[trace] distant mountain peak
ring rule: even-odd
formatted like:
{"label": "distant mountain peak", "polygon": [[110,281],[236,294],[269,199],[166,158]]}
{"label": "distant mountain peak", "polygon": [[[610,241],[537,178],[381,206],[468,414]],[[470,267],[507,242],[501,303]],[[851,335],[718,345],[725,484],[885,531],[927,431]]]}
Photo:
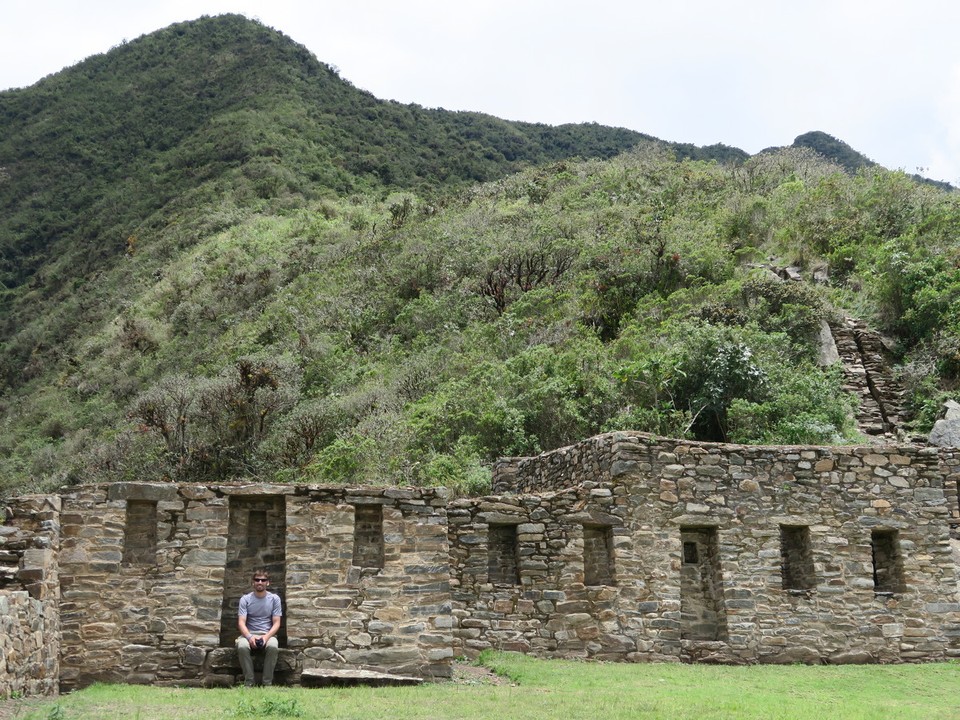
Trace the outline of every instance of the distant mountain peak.
{"label": "distant mountain peak", "polygon": [[[811,131],[795,137],[792,147],[802,147],[811,149],[853,174],[864,168],[878,167],[878,163],[868,158],[841,140],[823,131]],[[949,183],[932,180],[913,173],[912,177],[917,181],[939,187],[945,190],[953,189]]]}
{"label": "distant mountain peak", "polygon": [[850,145],[823,131],[811,131],[795,137],[792,147],[804,147],[813,150],[829,160],[839,165],[849,172],[854,173],[861,169],[876,166],[876,163],[854,149]]}

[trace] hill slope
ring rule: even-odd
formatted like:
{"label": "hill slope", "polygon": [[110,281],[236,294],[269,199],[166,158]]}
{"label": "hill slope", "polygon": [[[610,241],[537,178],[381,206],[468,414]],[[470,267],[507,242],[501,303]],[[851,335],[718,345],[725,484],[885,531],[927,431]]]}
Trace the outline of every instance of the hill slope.
{"label": "hill slope", "polygon": [[[83,314],[60,313],[56,321],[40,320],[40,305],[64,305],[134,246],[174,222],[180,226],[180,246],[214,223],[225,224],[237,208],[282,208],[322,196],[405,188],[427,190],[495,179],[526,166],[574,156],[610,157],[648,137],[628,130],[589,125],[553,127],[505,121],[477,113],[455,113],[381,101],[355,88],[290,39],[242,16],[222,16],[171,26],[89,59],[28,89],[0,93],[0,282],[4,288],[0,318],[0,379],[17,387],[30,355],[63,343],[75,326],[100,320],[93,300],[82,300]],[[204,209],[216,203],[215,219]],[[703,155],[715,150],[685,149]]]}
{"label": "hill slope", "polygon": [[[928,422],[936,395],[953,382],[956,232],[960,223],[956,197],[875,167],[853,178],[802,147],[747,158],[736,149],[668,145],[629,131],[590,125],[554,128],[383,102],[357,90],[284,36],[238,16],[172,25],[23,90],[0,94],[0,225],[4,288],[0,319],[0,482],[17,489],[83,480],[234,477],[482,486],[486,465],[499,455],[538,452],[602,430],[625,428],[743,442],[838,442],[855,437],[840,377],[816,368],[813,329],[839,307],[850,307],[903,337],[918,418]],[[779,283],[757,262],[770,257],[831,271],[833,287]]]}

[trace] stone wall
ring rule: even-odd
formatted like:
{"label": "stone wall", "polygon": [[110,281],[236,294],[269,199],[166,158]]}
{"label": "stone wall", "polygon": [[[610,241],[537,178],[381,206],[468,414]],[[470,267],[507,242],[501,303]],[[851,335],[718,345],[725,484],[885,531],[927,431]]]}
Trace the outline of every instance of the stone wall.
{"label": "stone wall", "polygon": [[[271,568],[272,589],[282,596],[285,612],[279,680],[295,682],[303,668],[347,666],[432,676],[448,676],[452,651],[445,496],[441,490],[353,489],[282,485],[189,485],[124,483],[71,488],[63,493],[61,572],[63,645],[61,688],[68,690],[98,681],[190,685],[231,685],[240,671],[231,646],[236,638],[236,596],[249,590],[252,570],[261,564]],[[354,567],[354,514],[358,504],[382,507],[384,552],[382,567]],[[156,521],[155,547],[144,546],[145,518]]]}
{"label": "stone wall", "polygon": [[[590,482],[567,490],[539,494],[456,500],[449,506],[451,577],[456,653],[471,657],[490,647],[548,656],[588,656],[606,659],[629,659],[637,644],[629,635],[632,623],[639,620],[649,596],[642,583],[625,580],[640,572],[643,547],[633,544],[627,523],[628,502],[622,487]],[[621,580],[619,587],[604,583],[609,567],[592,573],[605,559],[593,543],[584,544],[584,536],[601,527],[610,539],[609,560]],[[515,557],[513,576],[499,573],[505,552]]]}
{"label": "stone wall", "polygon": [[948,519],[951,529],[951,536],[956,540],[960,540],[960,494],[957,489],[960,485],[960,450],[953,448],[939,448],[940,465],[939,470],[943,480],[943,485],[948,511]]}
{"label": "stone wall", "polygon": [[600,478],[618,476],[622,471],[621,443],[626,443],[623,450],[627,457],[633,450],[639,433],[614,433],[593,437],[571,446],[560,448],[535,457],[501,458],[493,468],[492,490],[493,494],[549,492],[571,487],[587,482],[593,482]]}
{"label": "stone wall", "polygon": [[790,662],[901,662],[960,658],[959,540],[950,538],[960,524],[957,491],[960,451],[910,445],[857,447],[754,447],[669,440],[618,431],[535,457],[505,459],[496,466],[493,496],[451,500],[443,489],[335,488],[308,485],[125,483],[71,487],[52,497],[31,496],[13,500],[0,535],[0,696],[68,691],[98,681],[180,685],[232,686],[240,676],[234,649],[237,602],[256,568],[266,567],[284,606],[278,681],[296,683],[304,670],[355,668],[434,677],[449,677],[451,658],[496,647],[544,656],[633,661]]}
{"label": "stone wall", "polygon": [[[301,653],[303,668],[352,666],[404,674],[449,677],[453,652],[446,517],[446,492],[438,489],[313,489],[288,498],[287,579],[288,633],[291,647]],[[354,564],[353,558],[376,556],[356,547],[354,528],[355,508],[373,504],[382,507],[382,568]],[[369,540],[369,531],[358,539]]]}
{"label": "stone wall", "polygon": [[[461,618],[458,636],[466,654],[487,646],[504,646],[504,627],[513,631],[508,646],[544,655],[611,656],[610,643],[596,642],[597,637],[617,638],[621,646],[611,653],[631,660],[674,659],[738,662],[889,662],[960,657],[960,600],[948,523],[957,506],[944,490],[944,459],[937,449],[913,446],[813,448],[752,447],[660,440],[638,433],[611,433],[574,447],[502,464],[496,481],[500,491],[510,479],[520,492],[497,502],[520,508],[540,508],[543,541],[548,571],[538,582],[558,604],[551,608],[539,594],[509,607],[502,587],[483,582],[482,563],[454,562],[454,582],[464,583],[454,605]],[[563,483],[610,489],[617,511],[614,583],[590,590],[582,586],[582,560],[577,553],[575,526],[568,493],[554,490]],[[483,514],[479,509],[458,524],[456,507],[451,507],[451,551],[466,546],[483,555]],[[809,556],[813,576],[808,587],[785,587],[783,563]],[[887,571],[901,575],[892,592],[874,586]],[[897,549],[890,568],[874,566],[886,547]],[[570,644],[569,617],[586,630]],[[793,545],[807,537],[808,547],[784,550],[784,536]],[[715,538],[715,551],[708,550],[703,531]],[[604,599],[600,606],[583,599],[583,593]],[[521,542],[521,553],[537,551]]]}
{"label": "stone wall", "polygon": [[48,695],[57,693],[59,682],[60,629],[59,622],[59,584],[57,563],[60,499],[55,496],[26,496],[9,501],[4,522],[0,527],[0,698],[9,698],[16,695]]}

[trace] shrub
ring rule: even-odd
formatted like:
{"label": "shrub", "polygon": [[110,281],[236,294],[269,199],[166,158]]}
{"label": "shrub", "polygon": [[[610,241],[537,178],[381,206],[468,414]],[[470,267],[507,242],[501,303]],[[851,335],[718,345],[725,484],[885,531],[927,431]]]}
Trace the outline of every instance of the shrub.
{"label": "shrub", "polygon": [[261,451],[265,456],[275,458],[285,466],[300,466],[312,457],[315,450],[326,446],[333,442],[336,433],[344,423],[344,414],[339,407],[328,398],[314,398],[300,403],[278,422],[275,429]]}
{"label": "shrub", "polygon": [[181,375],[167,376],[132,402],[129,414],[143,432],[156,434],[162,441],[167,453],[170,473],[177,478],[210,474],[221,477],[250,471],[258,447],[269,433],[274,422],[294,406],[299,397],[300,369],[287,359],[261,355],[243,356],[214,379],[196,378]]}
{"label": "shrub", "polygon": [[672,384],[673,399],[677,409],[690,412],[691,428],[697,438],[707,440],[725,440],[727,436],[727,412],[734,399],[759,400],[768,393],[768,376],[758,362],[751,347],[730,330],[710,325],[690,328],[691,334],[679,358]]}
{"label": "shrub", "polygon": [[788,343],[783,333],[765,333],[754,326],[744,328],[718,326],[686,321],[664,327],[665,333],[659,339],[660,349],[644,351],[638,359],[625,364],[615,373],[621,384],[624,405],[604,428],[630,427],[665,435],[692,436],[702,440],[769,443],[838,442],[852,434],[850,398],[842,392],[838,370],[825,373],[809,361],[800,361],[783,352]]}
{"label": "shrub", "polygon": [[491,469],[483,464],[468,442],[458,444],[452,454],[436,453],[429,456],[421,467],[421,484],[428,486],[441,486],[449,488],[458,496],[478,496],[489,494],[491,485]]}
{"label": "shrub", "polygon": [[775,368],[768,397],[759,402],[739,397],[732,401],[728,413],[729,439],[734,442],[776,444],[839,444],[854,436],[853,412],[855,399],[842,391],[842,380],[839,366],[826,371],[811,365],[786,367],[782,365]]}
{"label": "shrub", "polygon": [[304,478],[311,481],[338,483],[350,482],[355,479],[363,465],[363,455],[372,449],[373,442],[357,436],[338,438],[318,452],[304,470]]}

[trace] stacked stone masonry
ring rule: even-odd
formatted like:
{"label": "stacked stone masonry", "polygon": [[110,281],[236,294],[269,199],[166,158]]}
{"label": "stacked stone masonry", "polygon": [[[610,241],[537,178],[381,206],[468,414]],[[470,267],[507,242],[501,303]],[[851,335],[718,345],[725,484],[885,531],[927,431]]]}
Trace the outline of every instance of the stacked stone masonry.
{"label": "stacked stone masonry", "polygon": [[7,522],[0,526],[0,700],[16,696],[56,694],[59,684],[60,633],[59,620],[59,579],[56,559],[60,534],[60,502],[58,497],[27,496],[8,501],[6,509]]}
{"label": "stacked stone masonry", "polygon": [[[154,482],[74,487],[63,492],[59,559],[61,640],[60,689],[66,691],[98,681],[190,686],[227,686],[235,684],[240,672],[232,646],[236,636],[236,599],[249,590],[252,571],[263,564],[271,569],[272,589],[282,596],[284,612],[278,680],[295,684],[304,669],[349,667],[431,677],[448,677],[452,652],[445,490],[382,488],[330,488],[284,485],[175,485]],[[358,507],[380,507],[384,548],[381,567],[354,566],[354,518]],[[142,541],[143,503],[156,504],[156,543],[148,560]],[[124,551],[132,544],[138,547],[134,558]]]}
{"label": "stacked stone masonry", "polygon": [[868,328],[863,321],[852,318],[845,318],[830,327],[843,368],[844,389],[858,399],[856,418],[859,429],[867,435],[894,437],[902,427],[903,405],[903,390],[885,357],[886,353],[880,334]]}
{"label": "stacked stone masonry", "polygon": [[304,671],[351,668],[437,678],[449,677],[453,656],[473,657],[488,647],[542,656],[628,661],[819,663],[934,661],[960,657],[960,600],[957,576],[959,454],[954,450],[908,445],[857,447],[753,447],[678,441],[625,432],[604,435],[532,458],[506,458],[496,467],[492,496],[452,499],[442,489],[336,488],[308,485],[124,483],[66,488],[57,496],[16,499],[0,534],[0,622],[0,692],[39,694],[78,688],[96,681],[229,687],[240,675],[231,645],[236,635],[236,601],[256,567],[267,566],[285,608],[279,681],[296,684]]}
{"label": "stacked stone masonry", "polygon": [[[798,448],[738,446],[659,440],[641,434],[613,433],[533,458],[503,460],[493,483],[498,493],[518,487],[517,505],[564,497],[561,486],[610,492],[613,511],[586,500],[580,511],[606,512],[619,539],[614,550],[615,584],[595,589],[583,584],[574,561],[560,562],[567,574],[545,572],[532,591],[518,588],[513,613],[490,612],[507,606],[501,586],[472,585],[479,590],[454,596],[454,611],[461,623],[481,629],[462,638],[467,652],[504,643],[504,626],[511,628],[511,646],[542,654],[599,657],[607,659],[742,662],[895,662],[952,658],[960,655],[960,608],[951,533],[957,519],[956,453],[918,446]],[[796,529],[803,529],[813,574],[809,587],[785,589],[783,536],[796,537]],[[877,591],[874,559],[876,533],[895,541],[902,575],[896,592]],[[566,516],[570,540],[561,552],[570,552],[583,516]],[[574,614],[577,627],[555,630],[560,610]],[[557,604],[551,614],[543,601],[546,595]],[[693,579],[683,582],[693,563]]]}

